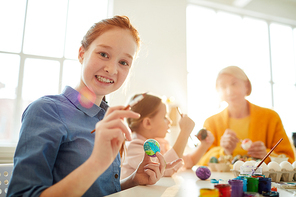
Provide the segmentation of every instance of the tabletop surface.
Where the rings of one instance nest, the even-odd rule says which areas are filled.
[[[214,184],[210,182],[211,179],[215,179],[219,180],[223,183],[227,183],[229,179],[235,178],[232,172],[212,172],[211,177],[206,180],[201,180],[196,176],[194,168],[191,170],[182,170],[175,174],[171,177],[164,177],[159,180],[155,185],[142,186],[138,186],[107,196],[110,197],[152,197],[150,196],[157,197],[181,197],[194,196],[198,197],[200,193],[200,188],[214,188]],[[289,197],[296,196],[291,192],[282,189],[278,189],[280,196]]]

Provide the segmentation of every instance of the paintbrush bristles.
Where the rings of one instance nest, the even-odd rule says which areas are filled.
[[[138,103],[138,102],[142,100],[147,93],[145,93],[140,95],[139,95],[130,102],[129,106],[131,107]]]

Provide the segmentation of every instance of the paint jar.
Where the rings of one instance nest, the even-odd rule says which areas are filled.
[[[276,191],[269,191],[267,192],[263,191],[262,194],[263,196],[274,197],[279,197],[279,193]]]
[[[257,197],[258,196],[259,197],[259,194],[255,192],[245,192],[244,195],[244,197]]]
[[[198,197],[219,197],[219,190],[217,189],[203,188],[201,189],[200,190],[200,196]]]
[[[227,184],[218,184],[214,186],[215,188],[219,190],[219,197],[231,197],[231,185]]]
[[[243,182],[242,180],[232,179],[234,180],[230,180],[228,181],[231,186],[231,197],[243,197]]]
[[[243,192],[247,192],[247,178],[244,176],[239,176],[233,179],[238,180],[242,180],[243,182]]]
[[[247,191],[250,192],[258,192],[259,179],[258,178],[248,177],[247,178]]]
[[[263,191],[267,192],[271,191],[271,178],[265,178],[261,177],[259,178],[258,193],[262,194]]]

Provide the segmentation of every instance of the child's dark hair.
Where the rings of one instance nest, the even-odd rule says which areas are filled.
[[[136,132],[143,119],[146,117],[153,117],[158,111],[159,107],[162,102],[161,98],[152,95],[146,94],[144,98],[132,107],[131,110],[140,114],[141,115],[139,119],[128,118],[127,121],[128,125],[133,132]],[[130,99],[132,100],[141,94],[137,94]]]

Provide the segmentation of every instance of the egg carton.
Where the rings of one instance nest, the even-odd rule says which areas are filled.
[[[280,171],[282,172],[281,181],[288,182],[289,182],[293,181],[294,178],[295,181],[296,175],[295,177],[296,173],[296,170],[290,171],[284,170]]]
[[[230,166],[229,164],[225,163],[209,163],[208,165],[210,168],[212,172],[230,172],[231,167]]]
[[[294,180],[296,180],[296,170],[292,171],[283,170],[279,171],[270,170],[268,171],[263,171],[263,172],[259,174],[261,174],[268,178],[271,178],[271,181],[274,182],[290,182]],[[231,170],[236,178],[238,176],[241,174],[241,171],[231,169]]]

